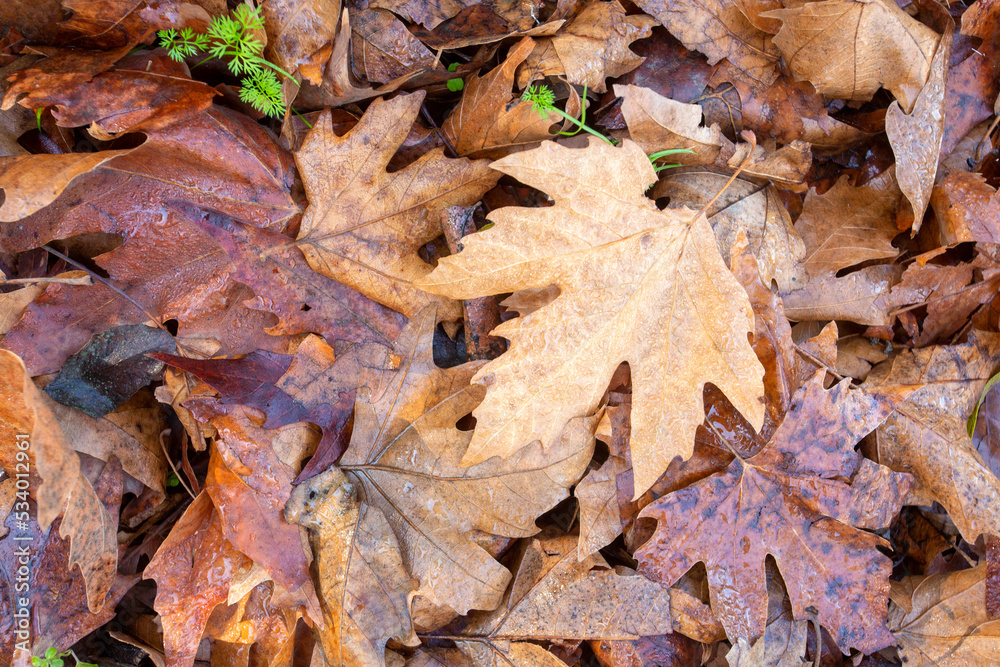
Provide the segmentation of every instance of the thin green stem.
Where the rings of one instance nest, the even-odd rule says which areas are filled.
[[[564,111],[552,106],[551,111],[561,116],[572,123],[578,126],[582,130],[589,133],[594,136],[599,138],[610,145],[614,146],[618,143],[616,141],[607,137],[586,125],[579,120],[568,114]]]

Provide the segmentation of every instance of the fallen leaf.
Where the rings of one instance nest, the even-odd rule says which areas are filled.
[[[387,83],[416,69],[438,67],[434,54],[407,30],[405,25],[388,11],[379,9],[354,10],[350,7],[350,21],[352,32],[352,53],[354,66],[358,68],[367,80],[379,83]]]
[[[285,510],[286,520],[310,529],[318,577],[318,585],[326,626],[319,634],[323,654],[327,664],[333,667],[383,665],[386,642],[392,638],[405,644],[416,645],[417,641],[408,613],[408,606],[415,584],[406,572],[396,540],[386,518],[379,509],[359,503],[356,489],[338,468],[333,467],[295,488]]]
[[[803,387],[767,447],[748,459],[737,457],[724,471],[653,502],[639,514],[659,521],[654,537],[636,552],[640,573],[669,586],[698,562],[706,563],[712,607],[731,640],[754,642],[764,634],[767,609],[763,565],[766,555],[773,555],[790,594],[794,619],[808,620],[807,606],[816,608],[819,622],[827,628],[843,651],[853,647],[868,653],[893,643],[884,625],[891,561],[876,549],[883,543],[879,537],[859,529],[887,528],[898,511],[910,484],[908,477],[897,475],[866,460],[853,450],[854,444],[891,414],[894,399],[853,390],[846,381],[825,392],[822,371]]]
[[[726,58],[731,63],[733,72],[755,88],[763,88],[773,82],[778,75],[777,67],[779,55],[771,40],[771,36],[755,27],[747,18],[736,3],[728,0],[641,0],[637,3],[642,9],[652,15],[689,49],[696,50],[706,55],[711,66]]]
[[[449,370],[435,367],[430,349],[436,312],[431,307],[417,316],[397,340],[394,351],[402,360],[398,373],[376,392],[359,388],[351,443],[339,464],[356,486],[363,489],[368,503],[386,515],[393,528],[407,567],[420,582],[417,594],[464,614],[471,608],[492,609],[499,603],[510,574],[481,547],[468,538],[469,530],[511,537],[526,537],[539,532],[534,520],[568,495],[570,487],[580,479],[593,452],[592,419],[570,422],[557,445],[544,451],[535,443],[507,459],[496,458],[466,468],[461,460],[472,433],[455,429],[455,423],[477,405],[483,394],[481,387],[468,382],[482,364],[466,364]]]
[[[433,29],[444,21],[457,15],[463,10],[479,3],[471,0],[377,0],[369,6],[391,11],[412,23],[418,23],[429,29]]]
[[[527,640],[630,639],[667,634],[672,630],[671,612],[672,591],[633,573],[620,573],[610,568],[602,556],[595,554],[581,560],[577,557],[575,536],[568,535],[563,537],[529,541],[516,562],[517,571],[509,591],[498,609],[474,615],[472,621],[461,633],[471,641],[458,641],[457,646],[469,655],[493,646],[522,653]],[[521,664],[549,664],[540,660]]]
[[[721,388],[753,425],[763,422],[761,368],[745,337],[752,328],[752,313],[744,292],[732,277],[718,253],[715,239],[705,217],[686,209],[660,211],[642,194],[655,177],[650,161],[638,145],[628,141],[618,148],[590,139],[587,149],[575,150],[549,144],[496,161],[491,167],[554,195],[555,207],[531,210],[506,207],[487,216],[496,227],[464,238],[465,249],[456,256],[442,259],[434,273],[418,283],[423,289],[461,299],[555,284],[562,291],[553,303],[526,317],[505,322],[492,333],[512,341],[509,351],[477,373],[476,380],[488,386],[485,401],[474,413],[478,424],[462,464],[473,465],[495,456],[508,457],[536,439],[549,449],[569,419],[594,412],[616,367],[624,360],[630,363],[634,385],[631,447],[637,497],[652,485],[674,457],[691,455],[693,434],[702,416],[701,388],[708,380]],[[600,314],[591,313],[595,291],[600,294]],[[651,332],[637,340],[635,331]],[[613,229],[602,221],[618,221]]]
[[[25,107],[32,107],[30,100],[32,92],[68,89],[88,81],[98,74],[109,69],[130,51],[129,45],[107,51],[96,51],[80,49],[41,47],[32,48],[32,53],[48,56],[7,77],[7,86],[0,109],[10,109],[23,94],[27,94]]]
[[[943,506],[963,536],[972,543],[982,534],[993,532],[1000,519],[1000,483],[976,452],[965,426],[965,418],[970,413],[985,383],[993,373],[1000,358],[1000,336],[976,331],[965,344],[902,351],[873,369],[865,383],[865,387],[880,388],[923,385],[907,398],[876,432],[879,461],[892,469],[912,473],[918,489]]]
[[[684,104],[661,96],[649,89],[615,84],[614,94],[623,99],[621,111],[629,130],[629,137],[650,154],[663,150],[674,149],[690,149],[693,154],[678,154],[668,158],[673,162],[685,165],[708,165],[714,163],[722,147],[724,139],[718,126],[702,127],[702,108],[696,104]]]
[[[842,277],[830,276],[818,281],[809,281],[803,289],[782,294],[786,314],[791,321],[816,321],[845,320],[871,326],[886,326],[892,324],[893,318],[889,316],[886,301],[892,287],[900,280],[901,270],[898,266],[879,264],[866,267]]]
[[[127,154],[129,150],[110,150],[91,153],[73,153],[58,155],[28,155],[0,158],[0,188],[4,190],[5,197],[0,208],[0,222],[13,222],[29,216],[52,203],[73,181],[116,157]]]
[[[534,49],[518,69],[517,86],[523,89],[533,81],[548,76],[564,76],[570,83],[585,86],[599,94],[607,91],[605,79],[617,77],[635,69],[643,60],[629,49],[630,42],[650,36],[655,20],[643,14],[627,15],[618,0],[608,2],[593,2],[586,5],[579,14],[563,27],[557,35],[549,38],[539,38]]]
[[[552,112],[539,116],[532,103],[513,96],[511,92],[516,69],[534,48],[533,40],[525,38],[510,50],[504,62],[484,76],[473,75],[466,81],[462,99],[442,125],[442,130],[458,155],[480,155],[501,156],[515,149],[529,146],[552,136],[549,129],[563,118]]]
[[[855,100],[868,100],[881,87],[888,89],[899,102],[903,111],[910,112],[919,93],[930,76],[932,58],[938,45],[939,35],[904,12],[891,0],[823,0],[796,7],[773,10],[760,16],[781,20],[782,26],[774,38],[774,43],[795,79],[809,81],[824,96]],[[844,44],[858,45],[845,54]]]
[[[898,101],[893,102],[886,112],[885,129],[896,160],[896,171],[899,187],[910,203],[914,217],[912,230],[914,234],[919,230],[930,198],[937,171],[945,125],[945,87],[953,36],[953,32],[949,31],[942,37],[934,54],[926,84],[917,96],[911,114],[904,114]]]
[[[440,234],[440,211],[452,205],[473,205],[498,179],[484,162],[444,158],[442,149],[432,150],[407,167],[389,174],[384,170],[393,154],[406,137],[423,101],[423,92],[373,102],[357,125],[341,138],[334,135],[330,115],[325,115],[309,134],[295,156],[310,202],[303,218],[297,243],[312,267],[320,273],[352,287],[368,297],[410,317],[425,304],[449,302],[431,298],[414,287],[412,282],[431,272],[431,267],[418,258],[417,249]],[[460,311],[457,304],[450,304],[439,313],[443,319],[459,319]]]
[[[116,408],[162,373],[164,367],[162,362],[145,357],[148,352],[176,352],[176,342],[166,330],[140,325],[124,325],[98,334],[79,352],[67,359],[58,376],[44,388],[46,393],[59,403],[76,408],[95,418],[102,417]]]
[[[297,72],[306,80],[316,85],[320,85],[340,20],[341,3],[324,0],[268,0],[261,5],[267,38],[265,52],[267,59],[293,75]]]
[[[118,559],[117,520],[112,518],[97,495],[91,483],[81,470],[79,457],[65,438],[46,401],[52,401],[35,387],[21,359],[4,349],[0,354],[0,373],[5,407],[0,429],[4,442],[9,443],[0,453],[0,462],[9,476],[15,477],[17,452],[27,451],[30,490],[37,507],[37,521],[42,530],[46,530],[58,516],[62,517],[59,534],[70,541],[68,568],[79,566],[86,585],[86,599],[91,612],[100,610],[114,581]],[[14,444],[24,440],[23,435],[31,435],[24,449]]]
[[[804,263],[811,279],[815,280],[834,275],[842,269],[870,260],[896,257],[900,253],[890,242],[900,233],[895,224],[895,214],[899,193],[891,173],[885,173],[867,184],[855,187],[850,184],[846,176],[842,177],[828,190],[821,195],[813,188],[806,195],[801,214],[794,225],[805,243],[806,251]]]
[[[929,203],[934,212],[940,244],[949,245],[971,241],[986,243],[1000,243],[1000,202],[997,197],[997,191],[987,183],[981,174],[974,172],[961,172],[950,171],[933,187]]]
[[[157,581],[157,588],[154,606],[161,620],[167,667],[187,667],[193,663],[205,626],[213,609],[226,600],[230,583],[236,571],[249,566],[249,559],[235,549],[224,537],[220,517],[207,493],[202,491],[186,509],[145,569],[143,577]]]
[[[729,178],[725,174],[695,170],[671,175],[654,186],[654,194],[657,198],[669,196],[671,207],[701,208],[721,191],[721,194],[707,211],[708,219],[715,233],[718,249],[727,265],[732,265],[730,251],[741,231],[747,235],[750,250],[757,259],[762,278],[769,284],[773,279],[783,292],[795,291],[805,283],[805,276],[800,263],[805,256],[806,248],[775,188],[739,178],[723,190]]]
[[[1000,620],[991,620],[986,610],[985,597],[987,566],[983,564],[977,567],[952,573],[909,577],[898,583],[893,583],[889,613],[889,626],[899,643],[899,652],[906,664],[918,667],[929,665],[952,667],[992,663],[997,659],[997,647],[1000,640]]]

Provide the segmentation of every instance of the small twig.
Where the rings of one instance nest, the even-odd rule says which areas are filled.
[[[458,158],[459,154],[458,153],[445,135],[443,131],[436,123],[425,106],[421,105],[420,109],[423,117],[436,132],[453,158]]]
[[[699,210],[692,220],[696,219],[703,214],[707,214],[708,210],[736,179],[748,165],[753,157],[756,146],[756,138],[753,132],[745,130],[742,134],[743,138],[750,144],[750,149],[746,157],[722,188]]]
[[[89,275],[73,278],[46,277],[36,278],[4,279],[0,280],[0,285],[9,284],[64,284],[76,286],[88,286],[93,284],[92,279]]]
[[[164,455],[167,461],[174,473],[180,483],[191,497],[193,499],[197,498],[194,494],[178,471],[177,467],[175,466],[168,453],[166,445],[164,441],[164,436],[171,433],[171,429],[163,429],[159,435],[159,442]]]
[[[828,372],[841,381],[846,378],[840,374],[820,359],[811,353],[805,350],[796,344],[794,345],[796,352],[805,357],[812,363],[819,368],[823,368]]]

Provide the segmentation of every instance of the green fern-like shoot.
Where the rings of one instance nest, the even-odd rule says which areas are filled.
[[[75,662],[77,667],[99,667],[95,664],[80,661],[72,650],[68,650],[60,653],[56,648],[50,646],[42,657],[36,656],[31,657],[31,664],[35,667],[64,667],[64,658],[71,655]]]
[[[280,117],[284,114],[285,106],[281,85],[275,72],[292,79],[292,75],[265,59],[262,55],[264,44],[254,36],[254,31],[264,28],[264,20],[259,7],[254,8],[244,4],[238,6],[231,16],[215,17],[204,33],[196,33],[190,28],[162,30],[158,32],[161,46],[167,50],[169,57],[177,61],[201,53],[208,54],[206,60],[214,58],[226,60],[229,68],[235,75],[243,76],[239,93],[241,99],[263,114],[274,117]]]
[[[532,104],[536,112],[543,118],[547,117],[550,113],[556,113],[577,126],[578,129],[573,132],[559,132],[559,134],[569,136],[576,135],[580,130],[585,131],[601,139],[612,146],[618,144],[615,140],[607,137],[586,125],[586,104],[584,104],[580,120],[555,107],[555,94],[548,86],[542,85],[537,86],[531,85],[523,94],[522,98]],[[656,161],[667,156],[685,153],[692,153],[691,149],[668,149],[649,156],[650,161],[654,164],[656,172],[680,166],[679,164],[655,165]],[[586,85],[583,91],[583,99],[586,100]]]

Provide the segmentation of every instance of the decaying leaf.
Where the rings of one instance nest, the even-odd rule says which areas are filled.
[[[326,626],[319,635],[325,662],[333,667],[364,666],[376,667],[384,664],[385,643],[391,638],[413,644],[416,640],[408,612],[408,606],[415,584],[405,570],[396,540],[385,517],[379,509],[359,503],[355,488],[338,468],[332,467],[325,472],[296,487],[285,509],[285,516],[289,523],[299,524],[311,530],[313,549],[319,581],[318,585]]]
[[[822,371],[803,387],[767,447],[748,459],[738,457],[722,472],[655,501],[639,515],[659,521],[654,537],[636,552],[642,574],[669,586],[696,563],[705,562],[713,610],[731,639],[754,642],[764,634],[767,608],[763,563],[768,554],[774,557],[787,587],[795,620],[808,620],[807,606],[816,608],[819,619],[844,652],[853,647],[868,653],[893,643],[884,625],[892,561],[878,551],[882,539],[861,529],[889,526],[910,486],[910,479],[864,460],[852,447],[892,412],[894,400],[886,396],[876,397],[851,388],[846,380],[829,391],[822,389]]]
[[[511,50],[503,63],[484,76],[474,76],[466,81],[462,98],[442,126],[442,130],[459,155],[473,155],[488,151],[488,155],[502,155],[513,149],[536,143],[551,136],[549,129],[562,118],[553,112],[540,117],[529,101],[514,98],[511,93],[516,69],[534,48],[534,41],[525,37]]]
[[[914,215],[913,234],[919,230],[930,199],[937,171],[945,126],[945,89],[953,34],[950,30],[940,40],[932,60],[927,81],[915,100],[912,113],[904,114],[898,101],[893,102],[886,112],[885,129],[896,158],[896,171],[900,189],[910,202]]]
[[[995,663],[1000,653],[1000,619],[991,619],[987,612],[985,601],[987,566],[982,564],[977,567],[957,572],[920,577],[909,577],[898,583],[893,583],[889,616],[889,626],[899,643],[901,656],[911,667],[954,667]]]
[[[801,215],[796,221],[795,228],[801,235],[806,247],[804,262],[811,279],[815,280],[835,274],[841,269],[869,260],[895,257],[899,253],[890,242],[900,233],[895,224],[895,214],[899,193],[891,173],[887,172],[864,186],[852,187],[846,177],[842,177],[827,191],[820,196],[812,189],[806,196]]]
[[[694,431],[702,416],[702,386],[710,381],[721,389],[754,426],[762,424],[762,368],[745,337],[752,329],[752,313],[745,293],[726,268],[706,218],[686,208],[660,212],[642,193],[656,177],[642,148],[628,141],[616,148],[592,139],[585,150],[573,150],[550,144],[494,162],[492,167],[552,194],[556,206],[538,209],[505,208],[489,214],[496,227],[464,238],[465,249],[455,257],[442,259],[434,273],[418,283],[423,289],[461,299],[556,284],[562,292],[551,304],[525,317],[506,322],[493,332],[512,341],[510,350],[477,373],[476,380],[488,386],[485,400],[475,412],[477,425],[463,464],[472,465],[496,456],[509,457],[536,439],[549,450],[570,419],[594,412],[616,367],[623,361],[630,362],[634,387],[631,445],[637,496],[647,490],[676,456],[690,457]]]
[[[902,351],[872,370],[864,385],[876,389],[897,386],[918,386],[876,432],[879,461],[892,469],[912,473],[919,490],[945,507],[961,534],[972,543],[981,535],[993,532],[1000,521],[1000,483],[976,451],[966,429],[965,422],[985,384],[1000,362],[1000,335],[976,332],[966,344]]]
[[[304,79],[318,86],[321,82],[340,20],[340,2],[330,2],[326,0],[266,0],[262,5],[267,42],[266,51],[267,58],[291,74],[300,73]]]
[[[385,166],[406,137],[425,96],[422,92],[374,102],[356,126],[342,137],[335,136],[329,114],[322,116],[295,156],[310,202],[301,224],[297,243],[314,269],[409,317],[427,303],[448,301],[432,299],[414,287],[414,281],[430,273],[431,267],[421,260],[416,249],[440,234],[440,211],[452,205],[473,205],[498,180],[484,161],[444,158],[442,148],[431,151],[401,170],[387,174]],[[453,303],[439,313],[443,319],[458,319],[461,310]]]
[[[536,533],[535,519],[568,495],[568,489],[579,480],[593,452],[592,420],[573,420],[555,446],[544,450],[536,443],[505,459],[496,458],[464,468],[461,461],[472,433],[456,429],[456,422],[474,409],[483,396],[482,387],[468,383],[481,364],[468,364],[448,370],[435,367],[430,347],[436,312],[431,308],[417,315],[395,344],[394,353],[401,358],[398,374],[377,392],[359,389],[352,440],[339,465],[364,492],[368,502],[389,518],[408,570],[421,581],[417,594],[465,614],[470,609],[492,609],[499,603],[510,575],[488,552],[468,537],[471,530],[511,537],[526,537]]]
[[[640,0],[638,6],[652,15],[687,47],[705,54],[712,66],[725,58],[732,64],[733,72],[755,87],[764,88],[774,81],[778,74],[778,51],[772,43],[771,36],[755,27],[741,10],[737,3],[726,0]]]
[[[762,16],[781,20],[782,26],[773,41],[795,79],[810,81],[823,96],[867,101],[881,86],[887,88],[898,100],[903,111],[910,112],[930,73],[932,61],[940,35],[903,12],[892,0],[822,0],[803,5],[766,12]]]
[[[947,245],[971,241],[980,241],[984,243],[1000,243],[1000,201],[998,201],[996,189],[987,184],[981,174],[975,172],[953,171],[944,176],[940,182],[935,185],[931,193],[929,204],[934,211],[940,242]]]
[[[650,89],[633,86],[614,85],[615,96],[623,98],[621,112],[628,126],[630,138],[637,143],[649,154],[668,149],[690,149],[694,154],[679,154],[670,158],[674,162],[685,165],[708,165],[714,163],[722,147],[724,139],[718,126],[702,127],[703,109],[697,104],[684,104],[659,95]]]
[[[636,68],[644,60],[629,49],[630,42],[649,36],[655,20],[645,14],[628,15],[617,0],[608,2],[591,2],[555,36],[548,38],[539,38],[535,47],[518,71],[518,88],[524,88],[536,79],[548,76],[565,76],[570,83],[588,86],[591,90],[601,93],[607,91],[605,79],[617,77]]]

